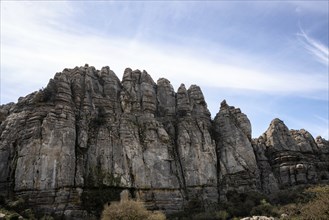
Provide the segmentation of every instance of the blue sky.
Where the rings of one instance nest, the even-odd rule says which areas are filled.
[[[316,136],[320,135],[328,139],[329,89],[328,68],[328,1],[178,1],[164,2],[158,1],[122,2],[96,1],[1,1],[1,104],[16,102],[18,98],[46,86],[49,80],[57,72],[87,63],[99,69],[108,65],[121,78],[125,68],[145,70],[156,80],[161,77],[169,79],[176,90],[182,82],[188,87],[193,83],[201,86],[213,118],[218,111],[220,103],[225,98],[229,104],[240,108],[249,118],[253,127],[253,137],[258,137],[266,130],[272,119],[279,117],[291,130],[304,128]]]

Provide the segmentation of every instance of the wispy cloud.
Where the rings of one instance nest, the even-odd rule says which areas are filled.
[[[300,71],[284,63],[279,67],[272,63],[266,55],[273,52],[268,47],[264,48],[265,53],[258,54],[251,48],[248,52],[215,41],[223,32],[212,33],[218,22],[208,28],[210,34],[214,34],[212,40],[203,40],[203,36],[194,38],[174,31],[170,31],[171,25],[177,23],[172,19],[169,26],[165,21],[158,25],[158,20],[153,22],[152,18],[157,18],[158,11],[154,10],[152,14],[140,13],[133,8],[124,4],[123,10],[115,27],[115,31],[121,30],[118,26],[125,24],[124,28],[129,28],[129,24],[138,25],[131,20],[142,19],[148,20],[141,23],[134,34],[112,34],[113,25],[101,24],[92,25],[81,22],[80,17],[87,14],[91,17],[96,16],[96,11],[91,11],[89,5],[85,9],[78,7],[76,3],[66,2],[15,2],[3,1],[1,5],[1,104],[11,101],[16,101],[18,97],[28,94],[45,86],[55,73],[64,69],[87,63],[98,68],[108,65],[120,76],[126,67],[146,69],[156,81],[160,77],[167,77],[177,90],[180,83],[191,84],[197,84],[204,88],[212,88],[211,92],[204,91],[207,95],[208,105],[214,115],[218,109],[219,102],[226,97],[230,97],[232,104],[242,107],[251,115],[256,109],[263,109],[266,103],[275,102],[273,97],[300,96],[328,101],[328,77],[327,73],[313,71],[312,67]],[[328,62],[328,48],[302,31],[298,35],[304,46],[315,58],[323,63]],[[190,12],[186,9],[185,4],[180,3],[178,8],[176,4],[172,7],[166,5],[164,11],[169,11],[169,14],[159,15],[162,19],[173,18],[179,20],[187,17]],[[236,37],[235,42],[241,44],[239,36],[244,33],[238,28],[229,25],[221,28],[225,34],[231,30],[230,38]],[[161,31],[158,35],[168,34],[159,42],[149,40],[157,30],[151,33],[146,30],[161,26]],[[104,10],[99,20],[108,19],[109,24],[116,16]],[[273,114],[269,114],[260,119],[270,121]],[[192,13],[190,19],[200,10],[198,6]],[[204,13],[199,12],[197,19],[201,19]],[[256,131],[260,134],[260,130],[253,124]],[[224,23],[231,21],[228,16]],[[126,16],[133,16],[128,19],[124,20]],[[272,105],[267,110],[273,111]],[[209,17],[206,23],[213,19]],[[262,96],[258,100],[255,96]],[[255,114],[255,118],[262,117]],[[256,111],[259,115],[264,113]],[[163,8],[164,4],[157,7]],[[226,7],[221,12],[226,12]],[[259,43],[256,39],[255,46]],[[114,1],[108,4],[116,4]],[[214,5],[208,5],[208,9]],[[102,27],[108,30],[102,31]],[[321,129],[313,128],[317,131]]]
[[[295,130],[302,129],[302,128],[309,131],[314,134],[314,138],[320,136],[328,140],[329,134],[329,124],[328,119],[326,119],[320,116],[311,116],[309,121],[302,121],[297,117],[285,115],[281,115],[280,117],[284,117],[287,123],[293,125],[293,127],[288,127],[291,129],[297,129]]]
[[[296,34],[299,36],[300,41],[305,49],[317,60],[321,63],[327,66],[329,65],[329,48],[320,42],[315,39],[312,38],[306,34],[302,28],[300,28],[300,33]]]
[[[328,1],[315,1],[317,2],[311,1],[304,1],[298,0],[300,1],[287,1],[286,3],[293,5],[296,7],[297,7],[298,11],[306,11],[313,12],[319,14],[319,13],[323,14],[327,14],[328,12],[328,8],[329,4]]]
[[[318,74],[287,72],[280,72],[273,70],[267,66],[260,66],[252,61],[257,59],[250,54],[245,55],[241,53],[230,52],[223,50],[222,54],[223,60],[230,60],[230,63],[223,63],[222,60],[210,59],[199,51],[176,45],[171,45],[147,44],[139,39],[117,38],[110,36],[98,35],[95,30],[95,34],[80,33],[74,29],[75,24],[71,24],[72,28],[66,24],[68,17],[74,15],[74,10],[67,4],[64,11],[62,7],[51,4],[42,4],[38,6],[18,3],[13,4],[5,3],[2,11],[3,17],[1,25],[2,49],[1,63],[3,82],[10,84],[24,82],[27,88],[28,84],[39,87],[44,86],[46,81],[53,76],[54,72],[59,71],[64,68],[88,63],[99,68],[106,65],[114,65],[113,69],[120,75],[127,66],[134,68],[143,68],[150,72],[156,78],[165,76],[171,79],[176,89],[182,81],[189,85],[195,83],[215,87],[240,89],[282,94],[287,93],[306,93],[328,89],[324,75]],[[325,54],[325,47],[303,34],[310,46],[308,47],[318,54]],[[40,79],[40,84],[35,80]]]

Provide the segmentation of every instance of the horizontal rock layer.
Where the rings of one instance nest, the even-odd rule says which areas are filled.
[[[155,83],[146,71],[126,69],[121,82],[108,66],[98,70],[88,65],[71,69],[65,69],[50,80],[46,88],[22,98],[18,102],[0,106],[0,194],[9,197],[23,197],[28,204],[39,212],[51,214],[65,218],[89,218],[91,213],[98,215],[104,203],[120,199],[120,193],[127,188],[132,196],[144,201],[148,208],[162,210],[169,214],[183,210],[196,200],[206,209],[226,198],[226,193],[233,190],[241,192],[254,190],[269,193],[298,184],[316,183],[329,180],[329,142],[320,137],[314,138],[305,130],[289,130],[280,119],[273,120],[268,130],[258,139],[251,139],[251,126],[247,117],[240,109],[229,106],[224,100],[216,117],[212,120],[201,89],[194,84],[187,89],[183,83],[176,93],[167,79],[161,78]]]

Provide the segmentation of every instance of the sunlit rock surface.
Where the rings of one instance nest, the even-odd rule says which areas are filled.
[[[104,203],[120,199],[120,193],[127,188],[132,197],[142,199],[148,208],[162,210],[168,213],[180,212],[192,201],[198,200],[206,209],[226,198],[226,192],[233,190],[240,192],[255,191],[269,193],[295,185],[325,181],[329,179],[329,142],[321,137],[314,138],[305,130],[289,130],[280,119],[274,119],[266,132],[260,138],[252,139],[250,122],[240,109],[228,105],[224,99],[216,117],[212,120],[200,87],[192,85],[187,89],[183,83],[176,92],[168,79],[159,78],[156,83],[146,71],[126,69],[121,81],[108,66],[98,70],[86,65],[72,69],[65,69],[50,80],[46,88],[21,98],[18,102],[0,106],[0,193],[6,197],[23,197],[27,204],[39,212],[61,216],[65,218],[88,219],[91,214],[97,214]]]

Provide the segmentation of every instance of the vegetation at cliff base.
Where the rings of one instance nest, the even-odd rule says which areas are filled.
[[[142,202],[131,200],[124,200],[126,201],[117,202],[113,202],[109,205],[105,205],[102,215],[102,216],[101,220],[143,220],[165,220],[166,216],[161,212],[156,212],[148,211],[144,206]]]
[[[228,192],[227,197],[227,201],[222,203],[215,207],[213,211],[204,211],[197,213],[187,209],[183,212],[169,216],[169,219],[192,220],[218,220],[239,219],[250,216],[260,216],[275,217],[275,219],[300,220],[325,220],[329,219],[329,185],[319,185],[306,188],[304,187],[297,187],[290,189],[282,190],[278,193],[266,196],[256,192],[242,193],[238,193],[234,191]]]
[[[303,191],[303,194],[307,196],[311,200],[303,202],[292,203],[285,205],[280,208],[280,212],[284,213],[288,215],[289,219],[300,219],[311,220],[315,219],[320,220],[325,220],[329,219],[329,184],[324,186],[317,186],[311,187]]]
[[[232,192],[228,193],[228,198],[227,202],[216,205],[212,211],[207,211],[196,207],[198,202],[193,200],[191,205],[187,206],[184,212],[174,214],[166,217],[169,219],[182,220],[219,220],[238,219],[249,216],[262,216],[275,217],[276,219],[299,220],[325,220],[329,219],[329,185],[319,185],[308,187],[297,187],[287,190],[283,190],[277,193],[267,197],[261,194],[255,192],[245,193],[240,193]],[[105,205],[101,216],[101,220],[165,220],[166,216],[161,212],[154,212],[147,210],[142,202],[131,200],[125,200],[120,202],[113,202],[109,205]],[[25,201],[21,198],[10,200],[0,196],[0,214],[4,215],[6,220],[23,219],[53,219],[52,216],[46,216],[41,213],[34,213],[32,209],[27,208]]]

